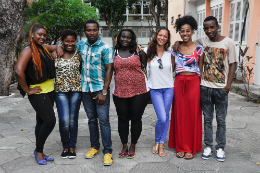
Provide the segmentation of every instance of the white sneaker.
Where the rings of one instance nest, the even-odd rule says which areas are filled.
[[[219,148],[220,149],[216,150],[216,159],[221,162],[225,161],[225,153],[223,149]]]
[[[210,147],[206,147],[204,150],[204,153],[202,155],[202,159],[208,160],[212,154],[212,151]]]

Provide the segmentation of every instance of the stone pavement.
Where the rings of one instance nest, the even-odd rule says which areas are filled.
[[[260,108],[258,103],[246,102],[244,97],[233,93],[229,93],[229,105],[227,117],[227,132],[226,161],[221,163],[215,159],[215,152],[210,159],[205,161],[200,158],[202,153],[198,153],[193,160],[180,159],[176,157],[176,153],[173,149],[169,149],[166,142],[165,148],[167,156],[163,158],[151,153],[152,146],[154,142],[154,128],[156,119],[156,115],[152,105],[148,105],[143,116],[143,130],[136,149],[136,157],[133,159],[120,159],[116,156],[120,151],[121,145],[117,129],[117,115],[111,98],[110,119],[112,131],[113,151],[114,164],[108,167],[103,166],[103,155],[101,151],[92,159],[84,159],[84,155],[88,150],[90,146],[88,125],[87,124],[88,120],[82,105],[80,110],[78,139],[77,148],[77,159],[61,159],[60,156],[62,149],[58,127],[58,117],[55,128],[47,140],[44,149],[45,153],[55,158],[54,162],[50,162],[45,166],[41,166],[36,163],[33,153],[35,146],[35,138],[34,134],[35,120],[35,113],[27,98],[23,98],[19,95],[15,85],[11,87],[12,95],[7,97],[0,97],[0,172],[29,173],[39,172],[50,173],[73,172],[98,173],[102,172],[141,173],[153,173],[158,172],[165,173],[169,172],[180,173],[188,172],[195,173],[213,173],[217,172],[226,173],[232,172],[237,173],[253,173],[260,172],[260,165],[255,164],[260,161]],[[214,134],[216,130],[216,123],[214,118]]]

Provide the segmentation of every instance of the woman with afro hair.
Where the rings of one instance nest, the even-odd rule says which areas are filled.
[[[169,148],[174,148],[177,152],[176,156],[179,158],[192,159],[197,152],[201,152],[202,144],[202,113],[200,105],[200,74],[202,69],[199,68],[199,62],[203,55],[204,50],[202,46],[192,42],[192,36],[197,28],[197,23],[195,19],[191,16],[184,16],[178,19],[177,19],[174,27],[179,34],[183,42],[178,48],[177,53],[171,51],[175,59],[176,69],[176,76],[174,86],[174,100],[172,108],[172,113],[169,137]]]
[[[155,154],[159,154],[160,157],[165,157],[166,155],[164,149],[164,145],[166,138],[168,130],[169,124],[169,113],[173,98],[174,91],[173,86],[173,70],[175,65],[173,56],[172,56],[169,48],[170,44],[170,31],[166,28],[161,28],[157,30],[155,35],[147,48],[144,49],[147,59],[148,83],[150,90],[151,99],[153,103],[154,108],[156,112],[158,120],[155,126],[155,142],[153,146],[152,153]]]

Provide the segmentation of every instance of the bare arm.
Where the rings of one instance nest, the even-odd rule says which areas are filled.
[[[15,68],[15,72],[17,79],[17,80],[19,84],[25,93],[26,92],[28,94],[32,94],[39,93],[43,90],[39,87],[31,88],[30,89],[26,82],[25,72],[28,63],[31,58],[32,54],[30,48],[25,48],[21,53],[18,59],[18,60],[17,64]]]
[[[57,57],[62,57],[64,54],[64,52],[61,46],[57,46],[57,51],[56,49],[57,53]]]
[[[172,45],[173,51],[177,53],[177,51],[179,47],[182,43],[182,41],[177,41],[173,44],[175,45]]]
[[[142,50],[141,50],[142,64],[145,65],[145,68],[147,63],[147,58],[146,53]]]
[[[113,63],[108,63],[110,64],[105,64],[106,73],[105,78],[103,89],[104,90],[106,90],[107,91],[109,87],[112,77],[113,71]],[[99,94],[94,98],[92,99],[97,99],[98,97],[98,100],[97,104],[100,105],[104,104],[106,100],[106,96],[102,94],[102,92]]]
[[[80,73],[82,69],[82,62],[81,55],[78,54],[78,55],[80,62]]]
[[[55,51],[51,53],[51,55],[54,61],[57,57],[57,52]]]
[[[204,58],[204,54],[202,54],[199,59],[199,63],[200,75],[200,79],[201,79],[203,72],[203,66]]]
[[[56,51],[57,47],[57,45],[50,45],[44,44],[44,47],[51,53],[55,51]]]
[[[172,68],[174,72],[175,70],[175,57],[171,54]]]
[[[229,93],[233,79],[234,79],[235,72],[237,63],[235,62],[230,64],[229,65],[229,70],[227,84],[225,88],[224,89],[225,92],[228,93]]]

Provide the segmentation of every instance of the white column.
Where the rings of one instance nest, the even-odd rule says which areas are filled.
[[[143,22],[143,0],[141,0],[142,4],[141,2],[141,22]]]

